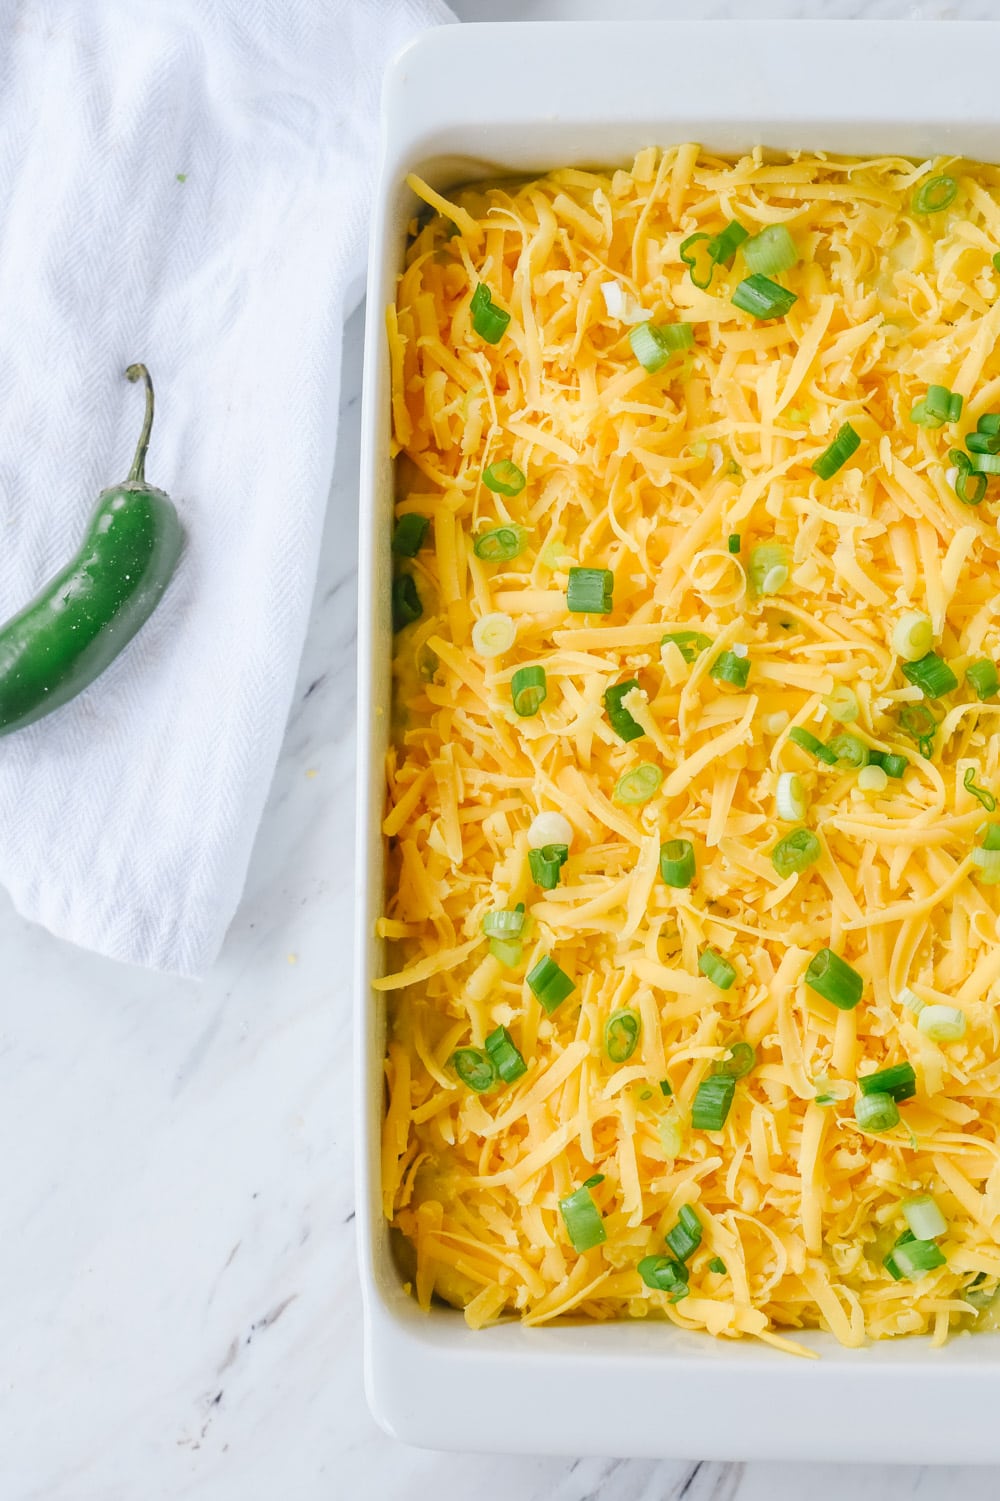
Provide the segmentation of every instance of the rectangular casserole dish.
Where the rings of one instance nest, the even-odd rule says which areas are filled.
[[[800,1336],[823,1356],[809,1363],[751,1343],[714,1340],[656,1322],[526,1329],[515,1322],[472,1333],[458,1312],[440,1307],[425,1316],[402,1287],[381,1213],[379,1171],[385,1000],[370,989],[384,962],[374,925],[383,903],[383,764],[389,723],[392,466],[389,454],[389,373],[383,314],[402,264],[406,224],[418,206],[403,179],[412,170],[440,189],[501,173],[627,163],[640,147],[696,140],[715,153],[738,154],[754,146],[927,157],[948,152],[990,162],[1000,161],[1000,109],[993,85],[1000,59],[1000,27],[991,23],[686,23],[468,26],[432,30],[404,51],[389,69],[384,94],[382,164],[371,247],[361,469],[356,1013],[357,1229],[365,1324],[366,1383],[371,1410],[387,1431],[408,1442],[444,1449],[734,1459],[764,1458],[983,1463],[1000,1459],[1000,1429],[993,1420],[993,1380],[1000,1380],[1000,1345],[995,1334],[958,1335],[942,1350],[911,1338],[847,1352],[821,1332]]]

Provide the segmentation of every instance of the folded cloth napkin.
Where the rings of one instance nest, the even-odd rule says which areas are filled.
[[[121,378],[130,361],[145,360],[155,380],[157,411],[146,474],[176,502],[188,540],[178,573],[152,618],[104,676],[62,711],[0,741],[0,876],[20,913],[70,940],[118,959],[194,975],[211,964],[235,910],[289,710],[314,582],[323,513],[333,466],[342,322],[360,296],[378,133],[378,98],[383,64],[420,27],[452,18],[439,0],[29,0],[0,9],[0,620],[16,612],[76,550],[98,491],[127,474],[142,414],[141,390]]]

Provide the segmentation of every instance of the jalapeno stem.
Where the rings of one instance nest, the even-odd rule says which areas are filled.
[[[138,363],[129,366],[125,373],[130,382],[134,382],[142,378],[145,382],[146,394],[145,415],[132,465],[128,475],[128,481],[145,482],[145,461],[150,439],[154,413],[154,392],[150,375],[144,364]]]

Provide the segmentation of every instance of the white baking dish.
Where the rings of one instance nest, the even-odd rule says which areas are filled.
[[[389,1250],[378,1198],[384,1004],[369,987],[383,960],[373,932],[382,901],[382,766],[388,724],[391,474],[388,369],[383,317],[403,256],[405,225],[417,205],[402,179],[412,169],[440,188],[503,171],[628,162],[643,145],[697,140],[720,153],[756,146],[917,156],[951,153],[1000,161],[1000,27],[990,23],[691,23],[447,27],[427,34],[397,58],[386,80],[382,172],[372,239],[362,453],[360,550],[357,1053],[357,1219],[366,1333],[366,1381],[372,1411],[385,1428],[406,1441],[436,1448],[673,1457],[834,1459],[968,1463],[1000,1460],[1000,1426],[995,1415],[1000,1348],[996,1335],[960,1336],[939,1351],[911,1339],[848,1352],[820,1333],[804,1337],[824,1358],[810,1363],[746,1342],[721,1342],[654,1323],[526,1329],[512,1323],[473,1334],[458,1313],[441,1308],[425,1316],[403,1289]]]

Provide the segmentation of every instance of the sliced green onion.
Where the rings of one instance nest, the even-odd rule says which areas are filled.
[[[952,176],[938,175],[927,180],[913,195],[911,206],[914,213],[924,215],[939,212],[949,207],[957,195],[958,183]]]
[[[711,947],[707,947],[699,954],[698,965],[699,972],[708,978],[718,989],[725,990],[731,988],[736,978],[736,971],[731,962]]]
[[[526,534],[522,528],[513,526],[501,526],[480,534],[474,541],[473,550],[476,556],[484,561],[495,563],[509,561],[519,556],[524,549]]]
[[[799,828],[784,836],[772,849],[770,857],[776,871],[783,880],[794,873],[801,874],[819,859],[821,852],[819,840],[811,830],[804,828]]]
[[[958,687],[958,681],[956,675],[944,660],[934,652],[928,652],[916,661],[903,662],[901,669],[906,678],[920,688],[927,698],[936,699]]]
[[[894,753],[883,753],[881,760],[882,767],[889,777],[898,779],[903,777],[908,764],[907,757]]]
[[[547,845],[564,845],[568,848],[572,846],[574,835],[573,827],[569,820],[561,813],[546,810],[538,812],[532,819],[528,832],[528,843],[530,848],[541,848]]]
[[[784,772],[779,775],[776,790],[776,804],[778,817],[785,821],[799,822],[805,815],[808,803],[803,782],[797,773]]]
[[[856,736],[849,733],[844,733],[833,738],[829,743],[827,748],[833,752],[838,762],[842,762],[851,767],[858,769],[868,766],[869,758],[869,748]]]
[[[693,285],[705,290],[710,284],[717,265],[729,266],[740,244],[748,238],[748,232],[736,221],[731,221],[718,235],[710,236],[702,231],[687,237],[681,244],[679,251],[681,261],[688,266]],[[695,247],[703,244],[704,248],[696,253]],[[699,271],[699,264],[705,268]]]
[[[772,276],[780,274],[794,266],[800,258],[791,235],[784,224],[771,224],[747,240],[743,247],[744,259],[751,272]]]
[[[533,880],[543,890],[554,890],[560,883],[561,869],[568,857],[568,847],[564,844],[550,844],[544,846],[531,848],[528,855],[530,872]]]
[[[571,567],[568,574],[567,607],[571,613],[582,613],[605,614],[610,613],[613,607],[613,592],[614,578],[611,570],[580,567]]]
[[[969,453],[988,454],[995,454],[1000,452],[1000,434],[991,434],[980,432],[967,434],[966,443]]]
[[[899,714],[900,728],[923,748],[923,741],[932,740],[937,728],[937,720],[927,705],[918,703],[912,704],[903,704]]]
[[[864,982],[862,976],[849,964],[829,948],[825,946],[815,954],[805,972],[805,984],[840,1010],[853,1010],[858,1004],[862,995]]]
[[[473,626],[471,636],[472,647],[476,654],[485,659],[493,659],[502,655],[513,645],[516,638],[516,627],[512,617],[502,612],[494,612],[480,618]]]
[[[992,257],[992,263],[995,269],[1000,273],[1000,252],[996,252]]]
[[[654,373],[662,367],[674,353],[694,346],[694,330],[692,324],[680,322],[674,324],[657,326],[648,321],[633,327],[629,333],[630,346],[637,359],[647,372]]]
[[[916,1092],[916,1076],[913,1067],[908,1063],[902,1063],[858,1078],[859,1087],[863,1095],[888,1094],[898,1103],[914,1096]]]
[[[812,463],[810,467],[821,479],[829,479],[841,468],[860,446],[860,436],[849,422],[840,427],[835,439]]]
[[[802,749],[827,765],[836,765],[838,759],[836,753],[808,731],[797,726],[789,730],[789,738]]]
[[[971,858],[977,869],[979,880],[986,885],[1000,884],[1000,851],[983,848],[976,848],[972,852]]]
[[[439,665],[439,658],[429,647],[425,641],[416,651],[416,665],[421,680],[425,682],[433,682]]]
[[[657,1134],[665,1156],[671,1159],[677,1158],[683,1145],[685,1132],[683,1124],[678,1114],[674,1113],[661,1121],[657,1127]]]
[[[990,814],[996,810],[996,798],[986,789],[977,785],[975,781],[975,768],[969,765],[963,777],[963,785],[981,804]]]
[[[648,373],[655,373],[667,362],[671,353],[666,349],[658,336],[658,329],[650,322],[643,322],[631,328],[629,334],[629,341],[635,357]]]
[[[749,232],[737,221],[733,220],[716,236],[710,241],[709,249],[714,261],[718,264],[729,267],[739,246],[748,240]]]
[[[1000,413],[986,413],[981,415],[977,422],[977,432],[992,435],[996,435],[1000,434]]]
[[[785,316],[797,300],[797,295],[763,275],[753,274],[740,282],[731,295],[733,305],[760,320]]]
[[[755,593],[760,596],[767,596],[777,594],[790,577],[790,559],[787,549],[779,544],[761,544],[751,549],[747,573],[750,584]]]
[[[666,1078],[659,1081],[659,1087],[662,1095],[669,1098],[674,1094],[669,1079]]]
[[[926,428],[938,428],[946,422],[954,423],[960,420],[965,400],[962,395],[951,391],[943,385],[930,385],[925,398],[917,403],[910,412],[910,420],[917,424]]]
[[[934,638],[933,625],[928,615],[918,611],[908,611],[900,617],[893,628],[892,639],[893,649],[900,657],[909,662],[918,660],[930,651]]]
[[[638,1042],[641,1026],[640,1018],[637,1012],[629,1008],[622,1008],[612,1013],[605,1024],[604,1033],[604,1044],[606,1053],[612,1062],[618,1064],[626,1062],[633,1054]]]
[[[699,1218],[690,1205],[684,1205],[679,1212],[678,1221],[665,1236],[666,1243],[679,1262],[684,1263],[697,1251],[701,1244],[703,1236],[703,1229]]]
[[[888,775],[880,764],[867,764],[858,771],[857,786],[861,791],[879,793],[885,791],[888,784]]]
[[[721,1130],[728,1116],[735,1095],[736,1080],[730,1076],[718,1074],[709,1076],[700,1082],[692,1106],[691,1120],[692,1128],[700,1130]]]
[[[930,384],[923,402],[929,415],[943,422],[948,419],[951,405],[951,393],[948,387],[938,384]]]
[[[626,682],[611,686],[603,693],[603,703],[611,727],[620,738],[627,743],[644,735],[645,731],[636,721],[628,710],[623,707],[622,700],[631,690],[640,688],[637,679],[631,679]]]
[[[470,306],[474,331],[488,343],[495,344],[501,339],[510,321],[510,314],[493,303],[489,287],[483,283],[479,283],[471,299]]]
[[[689,841],[682,839],[675,839],[662,843],[660,851],[660,871],[663,881],[669,886],[679,889],[688,888],[694,879],[695,871],[695,858],[693,846]]]
[[[652,1290],[667,1292],[673,1294],[671,1301],[678,1301],[689,1292],[684,1266],[665,1256],[648,1256],[639,1261],[637,1269],[645,1285]]]
[[[918,1029],[933,1041],[939,1043],[958,1041],[964,1037],[967,1027],[967,1018],[961,1010],[941,1004],[928,1004],[921,1009],[917,1022]]]
[[[456,1051],[448,1061],[463,1084],[477,1093],[483,1093],[494,1087],[497,1081],[497,1071],[493,1060],[486,1054],[476,1048],[463,1048]]]
[[[579,1253],[585,1252],[605,1242],[607,1237],[603,1221],[589,1189],[583,1186],[559,1201],[559,1207],[572,1247]]]
[[[506,967],[512,969],[519,968],[523,962],[523,945],[519,939],[507,939],[495,937],[490,939],[489,946],[490,954]]]
[[[524,474],[512,461],[504,459],[496,461],[485,468],[482,473],[482,481],[490,491],[509,497],[517,496],[525,487],[526,479]]]
[[[711,1073],[726,1075],[738,1080],[748,1075],[756,1065],[756,1052],[752,1045],[744,1041],[739,1041],[730,1045],[724,1058],[713,1064]]]
[[[969,665],[966,670],[966,681],[972,685],[979,700],[984,701],[995,696],[1000,688],[1000,676],[993,661],[986,659],[981,659]]]
[[[716,1256],[710,1259],[708,1263],[708,1270],[719,1275],[725,1275],[727,1272],[726,1264],[722,1259]]]
[[[979,878],[983,884],[991,885],[1000,883],[1000,824],[994,823],[987,826],[981,847],[972,851],[972,859],[977,868]]]
[[[706,232],[698,232],[686,238],[679,247],[679,255],[682,262],[688,267],[692,283],[700,289],[705,289],[710,285],[717,263],[711,252],[712,239]],[[698,263],[702,259],[706,266],[707,274],[698,274]],[[703,243],[704,241],[704,252],[695,253],[695,247]]]
[[[602,282],[601,289],[608,317],[629,324],[645,321],[647,316],[646,312],[635,298],[616,279]]]
[[[657,334],[662,344],[670,353],[679,352],[693,347],[695,343],[694,328],[692,324],[685,322],[677,322],[670,324],[657,326]]]
[[[685,1226],[691,1234],[700,1233],[702,1228],[700,1218],[691,1204],[684,1204],[678,1212],[679,1222]]]
[[[891,1254],[896,1265],[903,1276],[911,1280],[918,1280],[927,1273],[945,1264],[947,1258],[938,1245],[932,1240],[914,1239],[898,1245]]]
[[[908,1226],[916,1240],[933,1240],[947,1232],[948,1227],[947,1222],[935,1200],[929,1195],[923,1195],[903,1202],[901,1209]]]
[[[966,1285],[961,1294],[963,1300],[973,1305],[980,1314],[990,1307],[996,1300],[1000,1287],[995,1282],[990,1286],[981,1286],[986,1280],[986,1274],[981,1272],[976,1274]]]
[[[533,665],[516,669],[511,680],[511,694],[514,711],[521,717],[530,717],[537,713],[547,696],[547,680],[545,669],[540,666]]]
[[[738,533],[733,533],[728,535],[727,544],[728,552],[732,555],[739,554],[741,546],[741,535]]]
[[[509,1083],[514,1082],[527,1072],[527,1065],[522,1055],[515,1045],[507,1028],[502,1025],[485,1038],[484,1047],[502,1081]]]
[[[393,631],[397,632],[418,619],[423,614],[423,609],[414,578],[409,574],[401,574],[393,580],[391,590],[392,621]]]
[[[430,518],[414,513],[407,513],[399,518],[391,538],[391,551],[398,556],[414,557],[423,545],[430,526]]]
[[[599,1185],[601,1182],[605,1181],[605,1175],[601,1173],[596,1173],[587,1179],[582,1186],[588,1190]]]
[[[927,409],[926,402],[922,399],[912,407],[909,414],[909,420],[916,425],[929,429],[937,429],[943,425],[944,419],[932,415]]]
[[[914,1016],[919,1016],[926,1004],[910,987],[903,987],[897,997],[898,1002],[902,1005]]]
[[[576,988],[575,984],[556,962],[546,955],[530,970],[526,978],[527,984],[547,1014],[551,1014]]]
[[[484,933],[490,937],[520,937],[525,927],[526,917],[524,903],[519,903],[514,909],[494,909],[484,915],[481,926]]]
[[[661,642],[661,646],[671,643],[676,645],[686,663],[691,664],[700,653],[712,644],[711,638],[697,631],[682,631],[663,635]]]
[[[851,723],[859,717],[860,707],[856,694],[849,688],[843,685],[838,685],[832,693],[823,697],[822,702],[831,717],[841,723]]]
[[[955,477],[953,485],[957,498],[963,503],[969,505],[979,505],[986,495],[988,481],[987,476],[981,473],[973,475],[971,457],[962,450],[952,449],[948,454],[955,471]],[[973,493],[969,493],[969,484],[974,481]]]
[[[643,763],[624,774],[616,784],[613,795],[616,801],[631,805],[640,805],[649,801],[659,789],[663,779],[663,773],[658,767],[650,763]]]
[[[892,1097],[885,1092],[868,1095],[860,1095],[855,1102],[855,1119],[862,1129],[877,1133],[891,1130],[899,1121],[899,1111]]]
[[[956,476],[954,488],[956,496],[963,504],[976,505],[982,503],[987,491],[988,480],[986,475],[982,473],[972,474],[971,471],[959,471]],[[969,483],[974,483],[970,494]]]
[[[993,454],[973,453],[970,458],[971,469],[974,473],[988,476],[1000,474],[1000,454]]]
[[[731,650],[726,650],[719,655],[709,669],[709,674],[714,680],[741,688],[745,687],[748,679],[750,664],[748,656],[739,656]]]

